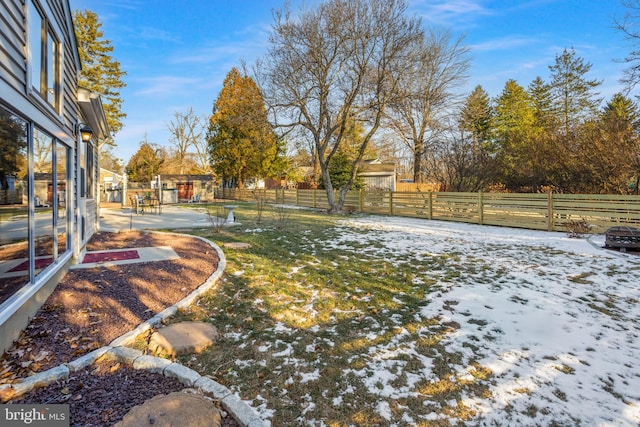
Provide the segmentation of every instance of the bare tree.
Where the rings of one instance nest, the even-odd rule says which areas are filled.
[[[406,0],[327,0],[313,9],[303,9],[295,18],[288,9],[274,12],[275,21],[270,39],[271,46],[263,62],[258,64],[257,74],[267,102],[273,109],[274,115],[285,128],[302,128],[313,143],[318,160],[331,212],[341,211],[347,191],[353,183],[357,172],[356,164],[361,160],[370,141],[380,126],[384,112],[395,94],[401,77],[410,63],[411,46],[415,46],[422,36],[420,19],[406,16]],[[350,179],[340,188],[337,201],[329,173],[329,163],[343,143],[348,126],[354,122],[361,123],[366,130],[353,162]]]
[[[434,157],[428,159],[434,176],[441,187],[447,191],[463,192],[467,191],[476,192],[486,188],[495,179],[496,164],[491,152],[482,147],[478,147],[470,134],[462,129],[456,129],[453,125],[446,127],[450,130],[440,138],[434,148]]]
[[[179,173],[184,175],[186,165],[188,158],[188,152],[190,147],[194,147],[197,151],[202,148],[201,145],[206,143],[204,140],[204,127],[202,119],[190,107],[187,113],[174,112],[174,118],[171,122],[167,123],[167,128],[172,135],[170,141],[175,151],[175,157],[178,164]],[[207,164],[205,157],[205,165]]]
[[[414,66],[400,83],[398,95],[388,110],[387,119],[388,126],[395,131],[413,154],[413,180],[418,183],[424,182],[426,177],[425,169],[427,157],[435,155],[431,146],[440,136],[445,129],[445,118],[453,112],[455,106],[459,101],[459,94],[454,90],[465,83],[469,66],[468,48],[464,46],[462,36],[454,40],[448,31],[430,31],[425,40],[416,47]]]
[[[195,149],[194,158],[198,168],[203,174],[208,174],[212,173],[211,166],[209,159],[208,149],[208,145],[205,133],[205,129],[208,123],[208,117],[200,117],[199,119],[201,124],[200,127],[200,131],[196,139],[195,137],[192,142],[193,148]]]
[[[34,159],[34,168],[35,172],[46,173],[52,173],[52,162],[53,142],[51,137],[37,130],[34,133],[33,143]]]
[[[622,0],[621,2],[627,10],[622,20],[614,19],[614,26],[624,34],[625,38],[630,44],[631,50],[627,56],[622,60],[628,64],[628,68],[624,72],[621,82],[626,85],[628,90],[633,89],[640,81],[640,0]]]

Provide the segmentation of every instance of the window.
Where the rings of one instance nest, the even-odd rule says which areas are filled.
[[[51,31],[47,31],[47,60],[46,62],[47,66],[46,79],[47,77],[46,94],[47,94],[46,99],[57,111],[58,109],[57,101],[58,97],[59,78],[58,73],[58,60],[60,55],[58,55],[59,44]]]
[[[0,263],[10,262],[12,267],[0,275],[0,306],[23,287],[36,281],[38,275],[64,254],[72,250],[70,238],[71,211],[68,207],[73,199],[68,191],[71,187],[71,148],[34,123],[19,117],[0,104]]]
[[[32,87],[39,93],[41,85],[42,44],[42,34],[43,20],[40,13],[32,2],[30,2],[28,12],[28,29],[30,77]]]
[[[0,105],[0,199],[2,205],[0,227],[0,263],[13,263],[14,267],[11,272],[0,274],[0,305],[29,282],[27,218],[28,212],[27,161],[28,145],[28,123]]]
[[[57,243],[58,253],[64,253],[70,247],[69,240],[68,224],[70,220],[70,210],[68,208],[70,199],[68,191],[69,185],[69,169],[70,149],[59,141],[56,141],[56,174],[57,186],[56,203],[57,209],[58,233],[54,233],[57,237]]]
[[[59,111],[60,89],[60,74],[61,54],[60,43],[47,19],[43,15],[40,10],[32,0],[28,5],[28,12],[27,16],[28,26],[29,68],[30,79],[33,90],[41,96],[50,105],[57,111]]]
[[[34,216],[33,224],[34,244],[37,269],[42,269],[53,263],[57,252],[54,252],[54,217],[53,208],[55,200],[53,186],[55,182],[53,157],[54,149],[54,138],[38,127],[34,125],[33,138],[33,161],[34,165],[33,174],[33,194]]]
[[[94,164],[94,159],[95,153],[93,145],[90,142],[86,144],[86,198],[95,198],[94,183],[94,179],[96,171]]]

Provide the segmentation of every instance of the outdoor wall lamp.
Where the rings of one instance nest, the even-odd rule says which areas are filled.
[[[83,123],[78,124],[78,129],[80,133],[82,141],[87,142],[91,141],[93,134],[93,132],[91,128],[87,125]]]

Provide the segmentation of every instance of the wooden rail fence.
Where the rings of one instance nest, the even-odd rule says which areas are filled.
[[[22,192],[19,190],[0,190],[0,205],[7,205],[22,204]]]
[[[640,195],[624,195],[505,193],[408,192],[374,191],[361,190],[348,192],[344,206],[345,211],[402,216],[420,218],[553,231],[565,231],[572,222],[585,221],[591,228],[594,233],[601,233],[613,226],[640,226]],[[215,197],[250,201],[255,200],[258,194],[267,202],[296,205],[320,209],[329,209],[325,190],[290,190],[282,189],[253,191],[229,188],[218,188]]]

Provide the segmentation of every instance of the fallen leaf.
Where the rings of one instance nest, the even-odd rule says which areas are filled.
[[[49,351],[42,350],[36,355],[30,355],[30,359],[31,359],[36,362],[42,361],[43,360],[49,357],[50,353]]]
[[[7,402],[7,401],[11,400],[16,393],[16,391],[14,387],[8,387],[6,388],[0,389],[0,402]]]

